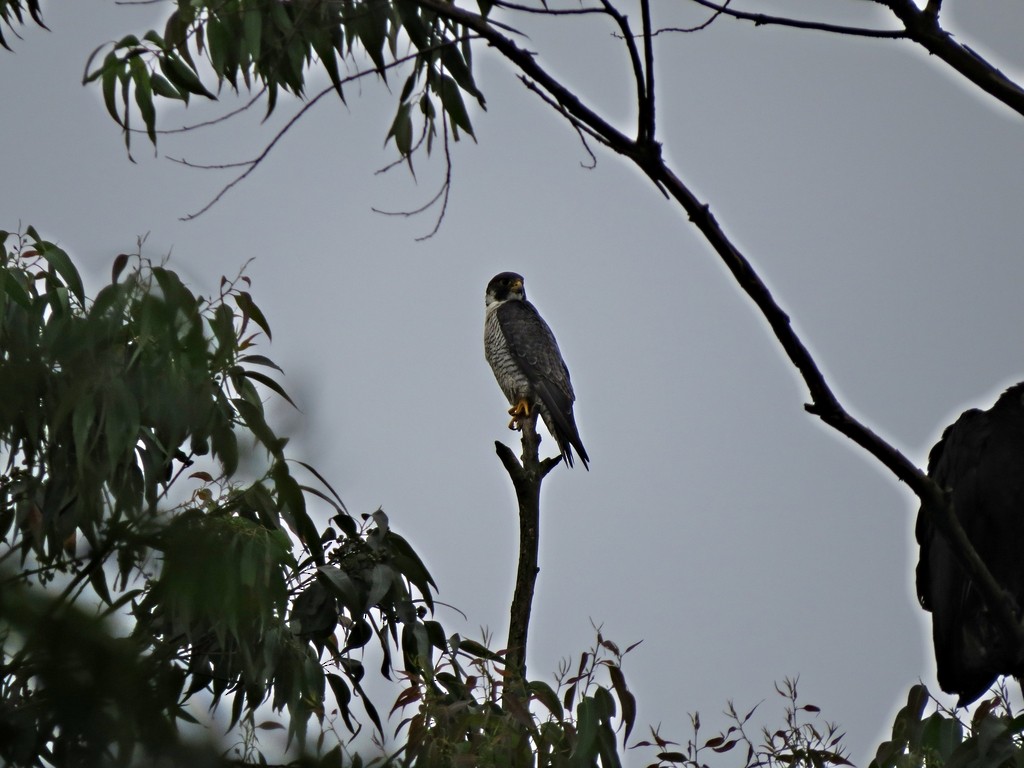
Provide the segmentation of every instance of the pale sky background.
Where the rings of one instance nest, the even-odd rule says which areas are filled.
[[[272,137],[256,114],[189,136],[165,136],[156,155],[139,137],[132,165],[96,89],[80,86],[85,59],[98,44],[148,28],[162,9],[81,2],[44,5],[50,32],[26,26],[14,54],[2,53],[0,229],[32,224],[72,253],[96,292],[116,256],[148,232],[144,253],[176,269],[202,294],[249,259],[254,296],[274,326],[274,344],[261,350],[281,364],[301,413],[279,411],[296,455],[317,465],[356,514],[382,507],[424,558],[445,600],[467,613],[440,612],[446,630],[473,636],[485,625],[503,642],[517,554],[517,521],[511,485],[492,449],[494,439],[510,442],[504,400],[482,355],[483,293],[490,276],[506,269],[523,273],[529,295],[552,326],[573,374],[580,429],[592,470],[557,468],[544,485],[540,574],[531,635],[530,675],[542,679],[593,642],[592,620],[622,646],[643,639],[624,667],[640,705],[636,735],[661,722],[663,736],[686,743],[689,711],[700,710],[708,737],[725,722],[717,715],[731,698],[741,711],[766,698],[760,722],[781,723],[772,682],[799,674],[801,694],[847,731],[854,762],[865,766],[912,684],[921,679],[936,693],[928,625],[913,593],[915,498],[862,452],[801,410],[807,394],[762,321],[682,213],[618,158],[600,150],[594,171],[574,132],[516,80],[501,60],[480,51],[476,80],[488,98],[488,112],[474,114],[477,137],[454,146],[454,184],[446,221],[433,240],[417,242],[434,220],[386,218],[370,210],[416,208],[435,192],[441,161],[418,160],[419,183],[401,170],[374,176],[395,154],[383,145],[396,97],[371,80],[313,108],[256,173],[198,220],[182,223],[231,177],[182,168],[163,155],[220,163],[247,159]],[[843,38],[721,19],[701,33],[657,38],[659,119],[666,154],[760,271],[848,408],[922,465],[942,428],[967,406],[988,406],[1003,387],[1023,378],[1024,120],[975,90],[910,43]],[[632,122],[629,73],[608,27],[589,21],[514,19],[544,63],[627,127]],[[946,0],[946,27],[1018,79],[1024,71],[1024,5],[1014,0]],[[736,6],[878,26],[886,17],[871,3],[782,1]],[[707,16],[683,0],[658,0],[663,23],[693,23]],[[212,112],[165,110],[162,127],[173,128]],[[278,126],[297,106],[285,99],[273,124]],[[641,766],[653,755],[639,750],[630,759]]]

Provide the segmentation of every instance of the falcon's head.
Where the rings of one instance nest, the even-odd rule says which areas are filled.
[[[511,299],[516,300],[526,300],[523,276],[513,272],[503,272],[492,278],[488,284],[486,291],[485,306],[489,305]]]

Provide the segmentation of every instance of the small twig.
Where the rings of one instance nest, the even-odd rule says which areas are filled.
[[[206,127],[219,124],[228,120],[239,114],[248,110],[263,96],[267,89],[266,85],[250,98],[250,100],[241,106],[217,117],[189,125],[184,125],[177,128],[169,129],[161,129],[154,131],[158,135],[168,135],[191,132]],[[132,128],[131,132],[143,134],[147,133],[147,129],[139,128],[140,129]]]
[[[445,164],[445,176],[437,193],[424,204],[418,208],[406,211],[388,211],[372,207],[372,211],[381,215],[390,216],[397,216],[407,218],[421,214],[433,206],[440,200],[441,207],[433,228],[428,234],[415,238],[416,243],[430,239],[438,232],[447,211],[452,181],[452,172],[453,166],[450,148],[447,113],[442,110],[442,123],[443,145]],[[377,172],[382,173],[387,171],[408,159],[408,157],[402,157]],[[423,136],[410,151],[410,156],[422,144],[428,128],[425,124]]]
[[[725,0],[721,8],[715,9],[711,16],[699,24],[689,27],[670,27],[660,28],[652,32],[652,38],[664,33],[668,33],[672,32],[679,33],[692,33],[701,31],[707,28],[719,18],[730,4],[731,0]]]
[[[332,83],[314,96],[300,108],[274,136],[258,155],[250,160],[231,164],[226,164],[219,167],[246,167],[246,170],[229,182],[205,205],[197,211],[181,217],[181,221],[191,221],[210,210],[216,204],[234,187],[243,181],[259,167],[277,144],[294,125],[318,102],[329,93],[336,92],[338,87],[361,79],[369,75],[380,75],[382,70],[376,68],[359,71],[341,80],[337,85]],[[432,50],[439,50],[445,47],[459,43],[472,38],[472,36],[465,36],[460,38],[446,39],[435,46],[418,51],[409,55],[397,58],[385,65],[384,70],[394,69]],[[202,167],[195,164],[179,161],[189,166]]]

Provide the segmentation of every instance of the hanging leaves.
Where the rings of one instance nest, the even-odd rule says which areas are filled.
[[[87,63],[83,82],[99,82],[107,111],[123,131],[126,147],[131,153],[132,121],[139,118],[151,143],[156,145],[159,99],[169,99],[188,103],[191,95],[212,99],[224,88],[266,91],[267,115],[275,111],[280,90],[304,99],[309,75],[318,69],[326,73],[335,92],[344,101],[344,83],[367,74],[361,67],[364,55],[372,64],[372,72],[386,82],[392,69],[402,68],[408,73],[386,141],[393,138],[400,155],[409,157],[419,145],[413,136],[435,137],[439,114],[423,105],[428,89],[439,102],[454,139],[462,132],[474,136],[471,118],[463,93],[484,109],[485,101],[472,76],[471,35],[467,30],[408,0],[350,0],[336,3],[297,4],[266,0],[236,0],[229,3],[199,0],[180,5],[169,16],[162,35],[152,30],[141,38],[130,34],[108,47],[97,49]],[[353,74],[343,77],[342,61]],[[411,43],[414,53],[411,57],[404,53]],[[197,64],[205,59],[207,69]]]

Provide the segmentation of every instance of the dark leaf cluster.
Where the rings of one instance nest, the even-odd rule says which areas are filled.
[[[434,623],[423,620],[433,607],[434,583],[419,557],[379,511],[356,522],[326,480],[312,466],[287,459],[284,440],[269,425],[264,402],[269,392],[290,403],[270,359],[253,351],[258,337],[271,335],[270,325],[250,294],[248,277],[223,278],[216,296],[198,297],[168,268],[152,264],[139,253],[115,257],[110,282],[90,300],[68,253],[30,228],[21,236],[0,232],[0,625],[0,762],[21,765],[126,764],[189,753],[179,734],[202,710],[229,707],[229,727],[253,728],[256,709],[264,705],[286,714],[287,741],[303,747],[310,720],[324,721],[332,697],[335,711],[351,732],[360,730],[354,698],[380,733],[384,726],[360,684],[364,671],[357,653],[376,636],[384,654],[382,674],[391,674],[395,649],[400,649],[402,671],[416,671],[423,662],[423,648],[414,642]],[[325,531],[314,522],[310,500],[332,511]]]
[[[657,760],[648,768],[664,768],[668,766],[681,766],[685,768],[710,768],[719,755],[742,755],[740,764],[745,768],[828,768],[832,766],[852,766],[843,744],[844,735],[836,725],[819,719],[820,707],[800,702],[796,679],[787,679],[780,685],[776,684],[776,692],[784,701],[782,726],[774,727],[762,726],[758,733],[747,733],[759,704],[741,714],[730,701],[724,713],[731,725],[706,740],[701,735],[701,721],[699,713],[690,714],[692,734],[682,750],[678,743],[664,738],[657,729],[651,729],[651,739],[638,742],[633,747],[655,749]]]
[[[527,765],[555,768],[575,766],[618,766],[636,719],[636,703],[622,672],[622,660],[637,644],[622,651],[599,633],[594,647],[582,654],[572,670],[566,661],[555,688],[540,680],[521,682],[506,669],[507,651],[493,652],[483,643],[453,635],[446,640],[439,624],[427,622],[417,644],[422,649],[430,646],[436,662],[407,677],[407,684],[396,700],[392,712],[415,710],[398,724],[407,736],[402,751],[403,764],[422,767],[471,765],[486,768],[512,768]]]
[[[941,706],[932,698],[925,685],[917,684],[910,689],[905,706],[900,709],[893,723],[891,739],[879,746],[868,768],[923,768],[927,766],[943,766],[947,768],[1016,768],[1024,763],[1024,714],[1014,711],[1005,685],[1000,684],[969,714],[961,709],[959,714]]]
[[[41,13],[40,0],[0,0],[0,46],[10,51],[11,47],[3,34],[5,26],[18,37],[16,27],[24,25],[26,13],[40,27],[47,28],[43,22]]]

